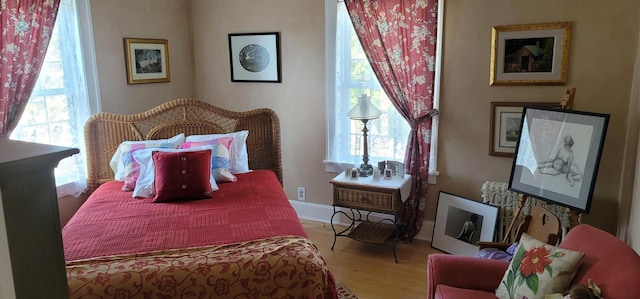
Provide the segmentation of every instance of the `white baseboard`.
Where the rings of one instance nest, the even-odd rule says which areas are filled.
[[[298,218],[326,223],[330,223],[334,211],[333,206],[313,203],[305,202],[294,200],[290,200],[290,202],[298,214]],[[434,225],[434,221],[423,221],[422,228],[414,238],[421,240],[431,241]],[[389,219],[393,220],[393,216],[391,215],[373,212],[370,216],[370,220],[377,221],[384,219]],[[349,224],[348,220],[343,214],[337,214],[335,219],[333,221],[338,224],[347,225]]]

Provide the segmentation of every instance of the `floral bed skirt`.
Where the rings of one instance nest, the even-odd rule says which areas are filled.
[[[68,262],[66,266],[70,298],[337,298],[335,282],[317,248],[309,239],[285,236],[232,244],[103,257]]]

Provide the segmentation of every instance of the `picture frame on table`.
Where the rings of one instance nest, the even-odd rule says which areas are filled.
[[[497,220],[499,208],[495,206],[465,198],[445,192],[441,191],[439,193],[432,243],[433,247],[444,252],[458,255],[469,256],[473,256],[478,252],[477,241],[493,241]]]
[[[491,102],[490,117],[490,128],[489,155],[493,156],[508,157],[514,157],[516,147],[519,136],[523,110],[524,106],[560,108],[561,106],[560,102],[497,102]]]
[[[228,34],[231,76],[231,82],[251,82],[282,83],[281,72],[280,41],[280,32],[264,32],[262,33],[238,33]]]
[[[496,26],[492,27],[490,82],[490,86],[503,85],[565,85],[567,80],[571,34],[571,22],[555,22],[549,23]]]
[[[151,83],[170,82],[170,70],[168,46],[168,41],[164,39],[124,38],[125,57],[127,74],[127,85]]]
[[[528,196],[537,198],[566,207],[581,213],[588,213],[589,211],[609,119],[609,115],[597,113],[549,108],[531,107],[524,107],[521,132],[512,166],[509,182],[509,190]]]

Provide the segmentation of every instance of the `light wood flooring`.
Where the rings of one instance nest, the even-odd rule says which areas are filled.
[[[306,220],[302,220],[303,225],[313,243],[318,247],[336,281],[344,284],[360,299],[397,298],[403,299],[426,298],[427,283],[426,278],[426,263],[428,254],[440,252],[432,248],[429,241],[415,240],[410,244],[401,243],[397,244],[396,252],[398,257],[398,264],[394,262],[392,246],[362,243],[346,237],[338,237],[333,252],[331,248],[334,238],[330,224]]]

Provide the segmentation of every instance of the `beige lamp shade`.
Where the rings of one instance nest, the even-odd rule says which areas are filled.
[[[369,98],[366,94],[362,94],[358,99],[358,102],[348,113],[349,118],[355,120],[369,120],[379,118],[382,112],[370,102]]]

